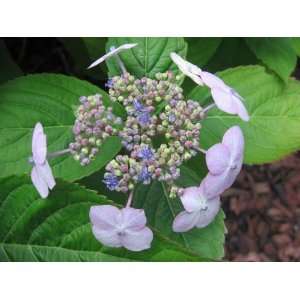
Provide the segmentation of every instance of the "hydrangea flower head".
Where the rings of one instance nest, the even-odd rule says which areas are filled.
[[[181,197],[181,201],[183,205],[185,210],[178,214],[175,218],[173,224],[173,231],[178,232],[185,232],[190,230],[195,227],[200,228],[206,227],[208,225],[213,221],[218,212],[220,208],[220,198],[219,196],[211,198],[208,197],[203,188],[202,184],[198,187],[193,187],[185,188]]]
[[[92,225],[92,231],[97,240],[106,246],[119,248],[124,247],[129,250],[134,251],[141,251],[150,248],[153,237],[153,233],[146,225],[146,217],[144,211],[141,209],[136,209],[129,207],[127,207],[120,209],[110,205],[101,205],[99,206],[92,206],[90,210],[90,218]]]
[[[221,143],[215,145],[208,149],[206,156],[206,161],[209,172],[203,181],[203,185],[207,195],[211,197],[221,194],[223,192],[232,185],[240,171],[242,167],[244,151],[244,136],[239,126],[233,126],[226,131],[224,135]]]
[[[55,185],[55,180],[53,176],[52,171],[48,163],[47,158],[47,139],[44,133],[43,127],[41,123],[37,123],[34,129],[32,139],[32,156],[29,161],[34,165],[31,172],[31,179],[35,187],[39,193],[42,198],[46,198],[49,193],[49,189],[51,190]]]

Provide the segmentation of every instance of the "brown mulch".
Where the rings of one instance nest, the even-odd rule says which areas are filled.
[[[245,167],[239,176],[234,186],[223,194],[223,206],[226,216],[226,225],[228,232],[226,239],[226,255],[225,259],[229,261],[300,261],[300,152],[281,161],[268,165]]]

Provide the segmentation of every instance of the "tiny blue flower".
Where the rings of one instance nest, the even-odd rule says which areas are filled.
[[[149,183],[151,179],[151,173],[147,170],[149,169],[145,166],[144,166],[141,171],[138,177],[138,180],[145,183]]]
[[[175,114],[170,114],[168,118],[169,122],[173,123],[174,122],[176,121],[176,117]]]
[[[133,102],[134,107],[137,113],[138,112],[144,112],[144,106],[136,99],[134,99]]]
[[[104,179],[103,182],[107,187],[110,191],[115,190],[119,183],[119,182],[116,176],[109,173],[107,173],[104,175]]]
[[[137,119],[140,125],[144,126],[150,123],[150,116],[149,112],[145,111],[143,112],[138,114]]]
[[[151,160],[153,157],[153,152],[150,147],[146,146],[145,146],[139,151],[138,156],[140,158],[146,160]]]
[[[112,79],[108,79],[107,83],[105,83],[105,87],[110,88],[114,87],[113,86],[113,80]]]

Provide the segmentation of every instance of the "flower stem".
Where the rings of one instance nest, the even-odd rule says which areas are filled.
[[[126,208],[130,207],[132,202],[133,195],[133,191],[131,191],[128,198],[126,206]]]
[[[120,58],[118,54],[116,54],[115,57],[120,69],[121,69],[121,70],[123,74],[127,73],[127,71],[124,64]]]
[[[206,113],[205,114],[211,109],[215,107],[216,105],[217,104],[213,103],[209,105],[203,109],[202,113]]]
[[[50,153],[47,154],[47,158],[54,158],[60,156],[61,156],[70,152],[70,149],[66,149],[62,150]]]
[[[206,150],[199,147],[193,147],[194,150],[195,148],[195,150],[204,154],[208,153],[207,152]]]

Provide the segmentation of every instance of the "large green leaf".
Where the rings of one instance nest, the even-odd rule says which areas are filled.
[[[192,261],[200,259],[156,232],[151,249],[137,253],[128,251],[124,249],[114,249],[103,246],[93,236],[89,219],[89,210],[92,205],[113,204],[112,202],[92,191],[84,189],[78,185],[65,182],[59,180],[57,185],[47,199],[40,199],[28,177],[11,177],[0,180],[0,261]]]
[[[198,65],[201,68],[205,66],[215,53],[222,41],[222,38],[216,37],[189,37],[184,39],[188,42],[188,50],[187,59],[194,64]]]
[[[291,40],[292,46],[294,50],[298,57],[300,57],[300,37],[295,37],[291,38]]]
[[[186,56],[187,50],[187,45],[183,38],[170,38],[164,37],[156,38],[148,37],[142,38],[117,37],[113,38],[108,38],[107,49],[108,51],[111,46],[117,47],[126,43],[137,43],[137,46],[129,50],[123,51],[120,56],[128,71],[138,77],[146,76],[152,78],[158,72],[163,72],[170,70],[178,72],[178,70],[170,58],[170,53],[175,52],[184,57]],[[110,76],[119,75],[120,71],[116,62],[113,58],[106,61]]]
[[[75,119],[73,111],[73,108],[79,104],[78,98],[83,95],[89,95],[99,93],[103,95],[106,104],[109,104],[109,99],[106,93],[97,87],[84,81],[79,80],[75,78],[61,75],[47,74],[40,75],[25,76],[6,83],[0,87],[0,177],[5,177],[10,175],[28,173],[31,167],[28,162],[28,158],[31,154],[31,140],[32,130],[36,122],[41,122],[44,126],[48,138],[49,152],[65,149],[73,139],[72,128]],[[55,176],[70,180],[76,180],[86,176],[100,169],[118,153],[121,148],[121,144],[118,137],[112,137],[105,142],[97,158],[88,167],[83,167],[70,156],[68,155],[54,159],[50,163],[53,168]]]
[[[224,212],[221,210],[213,222],[205,228],[201,229],[196,228],[186,233],[176,233],[172,231],[172,224],[175,217],[183,208],[178,199],[170,199],[163,183],[156,181],[149,186],[142,185],[138,186],[134,194],[134,203],[136,207],[144,208],[149,222],[152,226],[175,242],[181,245],[188,251],[192,251],[202,257],[214,260],[221,259],[224,255],[224,235],[225,231],[224,218]],[[181,171],[182,174],[180,180],[181,186],[187,186],[198,185],[203,174],[203,166],[199,160],[192,170],[188,166],[184,166]]]
[[[200,142],[202,147],[206,148],[220,141],[226,129],[236,124],[240,126],[244,133],[246,142],[245,157],[245,163],[265,163],[277,160],[290,153],[299,149],[300,145],[300,84],[297,80],[290,79],[286,85],[274,74],[267,72],[264,67],[258,66],[249,66],[231,69],[219,73],[219,76],[229,85],[238,91],[243,97],[251,119],[250,122],[244,122],[235,116],[221,112],[217,109],[213,109],[208,115],[207,119],[203,123],[203,127],[201,130],[201,138]],[[190,93],[189,98],[206,102],[208,94],[201,87],[197,87]]]
[[[290,38],[246,38],[246,41],[249,47],[257,57],[259,59],[269,68],[274,71],[285,81],[287,81],[289,76],[294,70],[296,66],[297,61],[297,57],[292,45]]]
[[[87,67],[95,60],[105,53],[105,46],[107,38],[101,37],[81,37],[83,38],[75,37],[63,37],[59,39],[67,50],[71,56],[73,60],[73,65],[76,73],[83,74],[90,76],[96,79],[105,79],[107,71],[105,64],[101,64],[101,68],[95,68],[87,70]]]
[[[18,65],[14,62],[4,42],[0,39],[0,64],[1,68],[0,75],[0,83],[1,83],[14,78],[22,75],[22,72]]]

